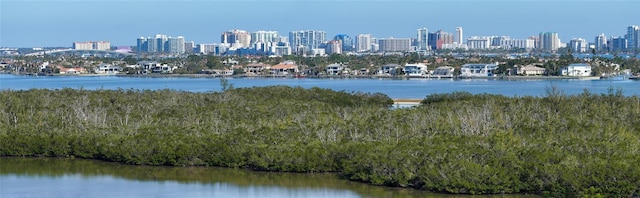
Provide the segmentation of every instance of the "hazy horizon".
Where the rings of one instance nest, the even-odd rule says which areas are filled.
[[[288,36],[288,31],[313,29],[327,31],[327,40],[337,34],[347,34],[352,37],[365,32],[379,38],[391,37],[404,38],[416,38],[416,30],[426,26],[432,33],[440,29],[453,33],[456,27],[463,27],[465,39],[470,36],[509,36],[513,38],[526,38],[544,31],[556,31],[563,43],[577,36],[591,43],[598,34],[603,33],[607,36],[625,36],[628,25],[640,25],[640,1],[506,1],[502,0],[486,1],[418,1],[362,1],[358,0],[336,1],[293,0],[273,1],[223,1],[191,0],[156,1],[139,0],[129,1],[114,0],[90,1],[66,1],[44,0],[34,1],[0,0],[0,47],[70,47],[72,42],[89,41],[110,41],[112,46],[134,46],[137,38],[151,36],[159,33],[171,36],[184,36],[186,41],[198,43],[219,43],[221,32],[231,29],[241,29],[249,31],[274,30],[283,36]]]

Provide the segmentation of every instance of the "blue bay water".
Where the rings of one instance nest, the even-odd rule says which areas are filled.
[[[611,78],[613,79],[595,80],[561,79],[524,79],[512,80],[490,79],[410,79],[406,80],[388,79],[332,79],[292,78],[228,78],[229,83],[236,87],[270,86],[275,85],[298,86],[306,88],[317,87],[326,88],[339,91],[356,92],[377,92],[386,94],[393,98],[423,98],[427,95],[435,93],[447,93],[455,91],[465,91],[473,93],[482,93],[499,94],[507,96],[544,96],[551,87],[555,87],[567,94],[579,94],[586,90],[594,94],[608,93],[610,89],[616,90],[621,89],[624,95],[640,95],[640,81],[630,80],[623,77]],[[156,78],[134,77],[100,76],[87,77],[79,76],[50,76],[40,77],[30,76],[0,75],[0,89],[20,90],[31,89],[55,89],[68,88],[94,90],[99,89],[148,89],[152,90],[165,89],[199,92],[221,91],[220,78],[194,78],[178,77]]]

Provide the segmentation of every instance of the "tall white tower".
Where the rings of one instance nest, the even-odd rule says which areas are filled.
[[[358,34],[356,38],[356,51],[359,52],[371,51],[372,49],[372,39],[371,34]]]
[[[458,44],[463,44],[463,31],[462,27],[456,27],[455,30],[455,35],[454,42],[456,42]]]
[[[428,39],[428,35],[429,33],[427,28],[421,28],[417,30],[417,46],[418,50],[429,50]]]

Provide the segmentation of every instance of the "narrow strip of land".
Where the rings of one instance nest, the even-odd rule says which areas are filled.
[[[394,103],[394,105],[419,105],[422,100],[420,99],[412,99],[400,98],[396,98],[398,99],[393,99]]]

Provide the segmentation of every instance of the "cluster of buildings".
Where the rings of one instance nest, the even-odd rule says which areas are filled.
[[[276,31],[266,31],[262,30],[253,32],[235,29],[222,32],[219,43],[207,44],[196,44],[192,41],[187,43],[182,36],[174,37],[158,34],[153,37],[140,37],[137,41],[136,53],[150,53],[180,54],[191,53],[222,55],[228,54],[245,55],[273,55],[278,56],[294,54],[314,56],[318,55],[352,53],[380,53],[413,52],[425,53],[430,51],[448,49],[477,50],[503,49],[507,50],[518,49],[556,52],[561,48],[569,48],[572,52],[583,53],[595,50],[599,52],[628,51],[640,48],[639,34],[640,30],[637,25],[627,27],[627,33],[623,36],[607,38],[604,34],[596,36],[592,43],[582,38],[574,38],[565,44],[561,41],[557,32],[542,32],[537,35],[522,39],[515,39],[508,36],[471,36],[464,39],[462,27],[456,27],[454,34],[440,30],[431,33],[428,28],[417,29],[416,38],[376,38],[369,34],[358,34],[353,38],[345,34],[339,34],[333,37],[328,37],[326,31],[316,30],[298,30],[289,32],[287,36],[282,36]]]
[[[190,43],[186,43],[184,37],[182,36],[173,37],[161,34],[156,34],[155,37],[141,37],[137,39],[136,52],[141,53],[160,53],[177,54],[192,53],[192,50],[190,50],[193,46],[192,42]]]

